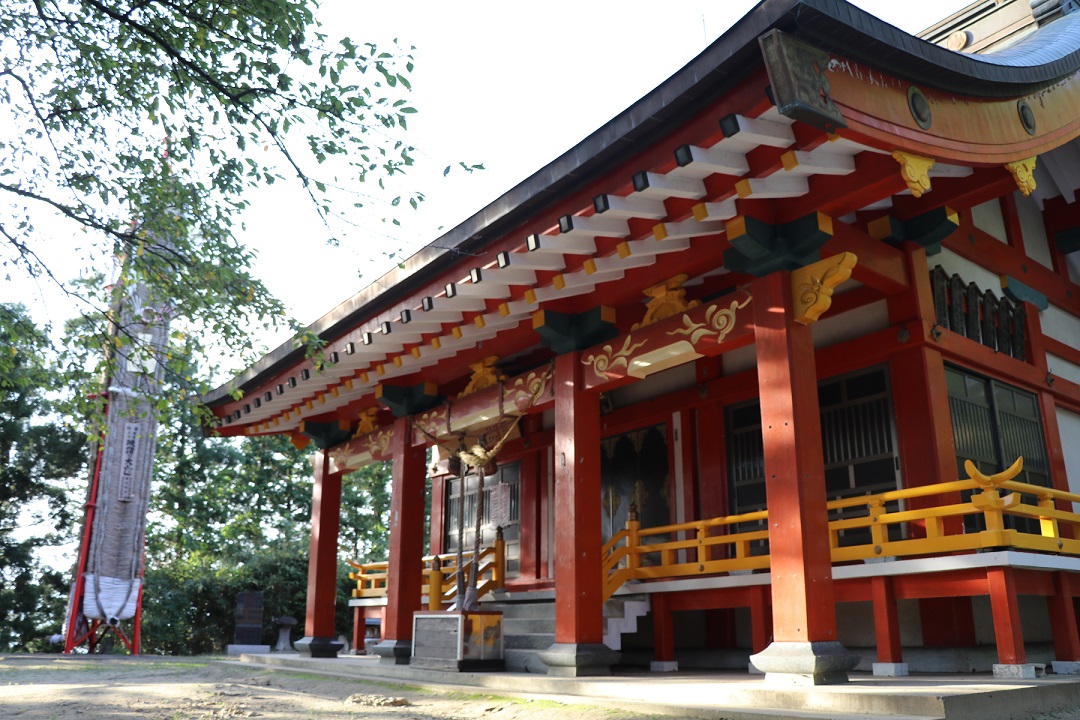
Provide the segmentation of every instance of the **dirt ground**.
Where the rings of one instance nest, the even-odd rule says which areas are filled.
[[[219,663],[203,658],[174,659],[157,657],[12,655],[0,656],[0,718],[26,720],[210,720],[259,717],[265,720],[339,720],[343,719],[432,720],[465,719],[512,720],[542,716],[547,720],[639,720],[646,716],[582,704],[564,704],[548,700],[530,700],[463,691],[434,692],[410,685],[332,678]]]

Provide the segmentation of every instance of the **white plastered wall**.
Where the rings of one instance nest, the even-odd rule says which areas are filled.
[[[1071,493],[1080,493],[1080,414],[1058,407],[1057,412],[1058,427],[1061,438],[1060,445],[1063,453],[1069,489]]]
[[[1014,195],[1026,255],[1047,268],[1053,268],[1053,263],[1042,214],[1035,200],[1017,191]]]
[[[999,200],[996,198],[971,208],[972,220],[975,226],[1001,242],[1007,242],[1006,230]]]

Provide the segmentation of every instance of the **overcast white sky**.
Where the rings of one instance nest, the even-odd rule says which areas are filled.
[[[357,41],[398,39],[403,46],[416,45],[412,103],[420,111],[410,119],[409,141],[420,150],[421,167],[411,177],[428,195],[418,214],[403,213],[404,227],[391,234],[384,225],[344,237],[340,248],[326,247],[300,194],[270,193],[247,214],[247,242],[260,250],[258,272],[301,322],[313,321],[385,272],[392,264],[384,255],[403,246],[414,251],[465,219],[588,135],[684,66],[756,4],[749,0],[619,0],[550,0],[544,3],[513,3],[490,0],[456,3],[418,1],[406,4],[324,0],[321,16],[330,35],[348,35]],[[911,33],[918,32],[969,3],[959,0],[859,0],[855,4]],[[486,171],[441,180],[442,167],[458,160],[485,165]]]

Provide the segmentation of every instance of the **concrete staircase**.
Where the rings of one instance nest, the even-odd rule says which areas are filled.
[[[503,600],[484,604],[485,609],[503,611],[503,630],[506,666],[507,671],[547,674],[548,668],[538,655],[555,643],[555,605],[552,599],[535,600]],[[616,650],[621,649],[621,634],[636,632],[638,619],[649,611],[648,595],[630,595],[613,598],[606,603],[604,608],[605,624],[604,643]]]

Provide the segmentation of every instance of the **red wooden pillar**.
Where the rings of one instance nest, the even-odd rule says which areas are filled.
[[[421,609],[421,603],[425,485],[425,447],[411,445],[411,429],[407,418],[400,418],[395,421],[390,445],[393,458],[387,603],[383,626],[384,632],[382,640],[375,649],[385,663],[407,664],[411,655],[412,617],[414,611]]]
[[[363,607],[353,606],[353,634],[352,645],[356,652],[363,652],[365,647],[364,641],[366,634],[366,620]]]
[[[999,663],[1003,665],[1020,665],[1026,663],[1026,656],[1014,573],[1011,568],[993,568],[988,570],[988,581]]]
[[[546,574],[541,571],[542,560],[541,547],[542,538],[541,499],[546,490],[546,483],[542,483],[542,471],[541,456],[547,453],[543,450],[535,449],[521,458],[520,505],[519,576],[521,580],[533,580],[541,578]],[[537,437],[542,431],[542,416],[538,414],[525,416],[522,421],[522,430],[529,447],[534,447]]]
[[[751,646],[754,653],[759,653],[765,650],[772,641],[772,613],[770,591],[770,586],[759,585],[750,587],[751,601],[750,609],[751,617]]]
[[[335,623],[335,610],[338,575],[338,538],[339,534],[342,472],[331,472],[331,462],[327,450],[323,449],[314,456],[314,477],[305,628],[305,636],[294,645],[301,655],[324,658],[335,658],[344,645],[336,640]]]
[[[445,553],[445,533],[446,521],[445,514],[446,510],[447,480],[446,476],[432,478],[431,489],[431,503],[429,536],[428,541],[429,555],[439,555]]]
[[[673,614],[667,593],[660,592],[652,595],[651,602],[651,612],[653,620],[654,648],[654,659],[649,668],[656,672],[668,672],[677,670],[678,666],[675,657]]]
[[[936,318],[925,250],[909,243],[904,246],[905,262],[910,280],[909,292],[889,300],[890,321],[894,324],[909,322],[910,348],[897,352],[890,361],[891,384],[897,421],[897,431],[903,486],[914,487],[956,480],[957,469],[943,356],[934,347],[923,343],[923,333],[934,325]],[[959,526],[949,529],[959,533]]]
[[[779,681],[817,684],[847,681],[847,672],[858,663],[858,656],[850,655],[837,640],[834,593],[832,583],[821,432],[813,341],[810,327],[792,321],[790,273],[778,272],[754,281],[751,286],[754,315],[770,542],[774,640],[769,647],[751,658],[756,667]]]
[[[724,516],[728,511],[727,474],[726,461],[726,444],[724,436],[723,410],[718,402],[700,406],[696,411],[696,440],[698,472],[698,494],[701,520]],[[727,551],[721,546],[713,546],[709,551],[709,559],[722,559]],[[713,529],[712,534],[720,534],[720,529]]]
[[[603,585],[601,551],[600,428],[599,396],[585,391],[582,377],[584,368],[578,351],[558,355],[555,361],[555,443],[554,447],[555,499],[555,556],[556,610],[555,644],[541,655],[553,675],[573,676],[607,674],[618,655],[603,645]]]
[[[877,649],[877,661],[874,665],[875,675],[908,675],[906,663],[903,664],[897,602],[891,577],[885,576],[878,576],[871,579],[871,588]]]
[[[1080,659],[1080,639],[1073,595],[1068,576],[1063,572],[1055,572],[1054,577],[1054,592],[1048,599],[1055,653],[1055,665],[1062,663],[1076,664]],[[1055,666],[1055,673],[1059,671]]]
[[[540,514],[540,452],[530,452],[521,458],[521,473],[520,486],[521,500],[519,553],[519,577],[523,580],[532,580],[540,578],[540,534],[539,530]]]
[[[890,358],[890,373],[903,487],[918,487],[957,480],[957,465],[943,355],[930,343],[924,342],[924,334],[937,323],[925,249],[909,243],[903,246],[910,285],[909,291],[890,298],[888,304],[892,324],[908,323],[911,347],[899,351]],[[919,601],[922,633],[928,645],[950,646],[974,644],[975,631],[969,598],[924,598]],[[918,509],[942,502],[960,502],[960,493],[953,493],[949,498],[910,499],[910,508]],[[963,533],[962,519],[946,518],[943,524],[946,535]],[[909,527],[914,537],[925,537],[925,526],[920,522]]]

